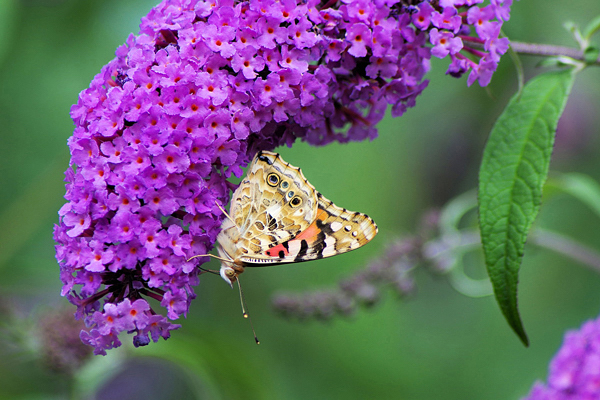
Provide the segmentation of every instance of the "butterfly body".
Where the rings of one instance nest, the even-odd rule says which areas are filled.
[[[265,151],[257,153],[248,169],[248,173],[232,196],[229,216],[224,221],[217,239],[219,243],[218,251],[222,262],[220,273],[223,279],[231,285],[246,267],[263,266],[306,261],[329,257],[355,249],[369,242],[377,232],[377,227],[371,218],[364,214],[350,211],[336,206],[319,193],[305,178],[299,168],[294,167],[282,160],[278,154]]]

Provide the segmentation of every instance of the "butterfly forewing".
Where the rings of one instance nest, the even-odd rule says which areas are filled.
[[[306,229],[315,218],[317,207],[317,197],[314,189],[303,176],[300,170],[283,161],[277,154],[268,152],[258,152],[248,170],[248,174],[233,194],[230,211],[234,224],[225,222],[219,240],[220,244],[233,260],[240,257],[264,254],[266,250],[280,243],[288,241]],[[268,263],[274,261],[270,258],[263,261]]]

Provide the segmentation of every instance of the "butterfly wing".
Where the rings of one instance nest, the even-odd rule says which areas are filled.
[[[307,228],[291,239],[280,243],[268,249],[261,256],[247,257],[240,258],[246,263],[259,264],[288,263],[306,261],[324,258],[347,252],[358,248],[372,240],[378,230],[373,220],[365,214],[350,211],[336,206],[330,201],[317,192],[318,206],[315,219]]]
[[[317,194],[314,188],[304,177],[300,169],[292,166],[281,159],[278,154],[264,151],[257,153],[248,170],[248,174],[233,194],[230,212],[233,221],[226,220],[218,239],[221,246],[231,259],[246,262],[246,258],[252,259],[263,254],[268,249],[290,240],[309,227],[316,217],[318,205]],[[267,263],[276,262],[270,257],[257,262]]]

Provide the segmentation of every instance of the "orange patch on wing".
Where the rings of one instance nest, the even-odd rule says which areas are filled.
[[[317,227],[317,221],[323,221],[329,216],[324,210],[319,208],[318,213],[316,217],[314,222],[306,229],[299,234],[288,242],[304,240],[310,245],[315,241],[321,229]],[[282,245],[284,244],[280,244],[264,252],[266,255],[272,257],[280,257],[280,252],[284,252],[283,253],[286,258],[289,254],[288,250]]]
[[[298,236],[297,236],[292,240],[306,240],[310,245],[321,231],[317,226],[317,221],[324,221],[328,215],[323,209],[319,208],[317,212],[317,215],[314,222],[305,230],[301,232]],[[313,240],[309,239],[313,238]]]
[[[278,245],[266,251],[265,252],[266,255],[272,257],[278,257],[279,259],[279,253],[282,252],[284,253],[284,257],[288,255],[288,252],[286,248],[281,244]]]

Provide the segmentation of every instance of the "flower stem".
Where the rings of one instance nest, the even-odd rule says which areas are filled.
[[[560,234],[546,230],[537,229],[533,231],[530,237],[533,243],[539,246],[555,251],[580,262],[584,264],[597,272],[600,272],[600,254],[596,250],[586,246],[572,239]]]
[[[514,51],[520,54],[544,56],[566,56],[581,61],[585,61],[583,51],[575,48],[543,44],[537,44],[514,41],[510,40],[510,44]],[[600,57],[593,63],[596,65],[600,65]]]
[[[596,272],[600,272],[600,253],[596,250],[568,237],[555,232],[543,229],[534,229],[529,236],[530,242],[538,246],[561,254],[574,260],[578,261]],[[479,232],[472,230],[466,230],[451,238],[446,238],[443,242],[456,244],[451,248],[440,246],[442,240],[438,241],[434,247],[439,252],[435,256],[439,256],[443,251],[454,250],[460,247],[469,249],[480,244]]]
[[[600,252],[562,234],[539,228],[532,231],[529,237],[531,243],[543,248],[556,252],[579,262],[593,270],[600,273]],[[428,243],[425,252],[425,259],[432,261],[441,257],[448,257],[448,252],[464,251],[468,251],[479,247],[481,242],[479,232],[474,230],[464,230],[446,237]]]

